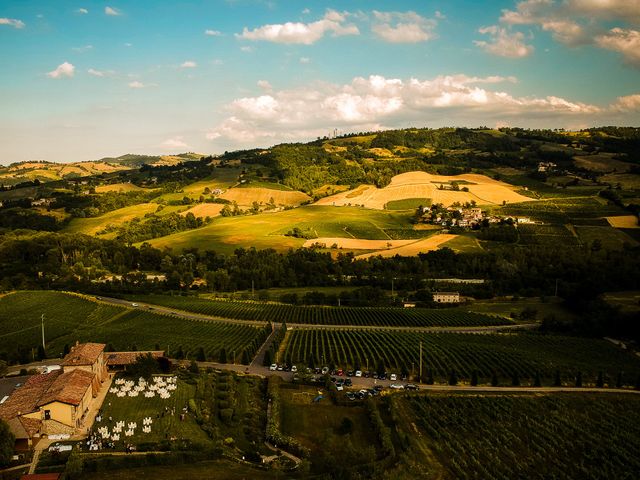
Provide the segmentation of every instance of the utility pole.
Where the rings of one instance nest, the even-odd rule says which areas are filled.
[[[45,339],[44,320],[44,314],[42,314],[41,317],[42,336],[42,346],[44,350],[45,348]]]
[[[420,375],[420,381],[422,381],[422,371],[423,367],[422,356],[422,341],[420,341],[420,361],[419,365]]]

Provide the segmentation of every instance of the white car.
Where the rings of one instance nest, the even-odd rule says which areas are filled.
[[[131,306],[133,307],[137,307],[140,306],[136,303],[132,303]]]
[[[343,391],[344,388],[342,384],[339,385],[337,385],[336,388],[338,391]]]
[[[291,371],[292,373],[296,373],[298,371],[297,369],[297,365],[296,367],[295,365],[291,367]]]
[[[404,389],[404,385],[398,384],[392,384],[391,383],[390,388],[395,389]]]
[[[278,364],[271,364],[270,369],[270,371],[276,371],[278,366],[276,365]]]
[[[321,371],[323,375],[325,375],[329,373],[329,368],[327,367],[323,367]]]
[[[355,377],[362,377],[362,371],[358,370],[355,373]]]
[[[396,381],[397,379],[397,378],[396,374],[391,374],[389,378],[390,381]]]

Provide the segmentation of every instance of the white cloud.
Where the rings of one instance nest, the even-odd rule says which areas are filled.
[[[93,49],[93,46],[91,45],[84,45],[86,46],[78,47],[74,47],[71,49],[75,52],[80,53],[85,53]]]
[[[304,15],[310,14],[311,12],[312,11],[308,8],[304,8],[306,9],[303,9],[301,13]]]
[[[245,53],[252,53],[254,50],[254,48],[250,46],[244,46],[240,47],[240,50]]]
[[[96,77],[103,77],[105,76],[105,72],[91,68],[87,70],[87,72],[88,74]]]
[[[427,122],[456,123],[472,118],[476,124],[501,121],[516,124],[520,121],[538,118],[546,122],[550,119],[583,119],[604,112],[600,107],[551,95],[543,97],[517,97],[501,89],[497,85],[517,82],[517,78],[498,76],[477,77],[460,74],[436,77],[428,80],[387,78],[382,76],[356,77],[349,83],[342,85],[324,83],[288,90],[271,90],[258,96],[238,98],[226,106],[227,118],[208,131],[207,139],[226,139],[239,144],[247,145],[257,141],[281,141],[308,138],[324,134],[334,128],[353,131],[365,131],[371,128],[398,127]]]
[[[134,80],[128,84],[129,88],[136,89],[140,89],[153,87],[157,87],[158,85],[154,83],[143,83],[137,80]]]
[[[81,14],[87,14],[89,13],[88,9],[84,8],[80,8],[76,10],[76,13]]]
[[[47,73],[47,76],[55,79],[67,77],[73,77],[75,72],[75,66],[67,62],[61,64],[53,71]]]
[[[625,61],[631,65],[640,66],[640,31],[619,28],[615,27],[605,34],[599,35],[595,38],[596,45],[602,48],[618,52],[622,54]]]
[[[5,18],[0,18],[0,25],[8,25],[13,27],[17,29],[21,29],[25,27],[25,23],[22,21],[17,19]]]
[[[184,141],[184,136],[176,136],[166,140],[160,144],[161,148],[170,150],[183,149],[188,149],[192,148]]]
[[[104,13],[109,16],[119,16],[123,14],[118,10],[109,6],[106,6],[104,10]]]
[[[189,60],[184,62],[179,67],[184,69],[187,68],[195,68],[197,67],[197,63],[194,61]]]
[[[624,112],[640,112],[640,94],[633,94],[626,96],[618,97],[616,101],[611,105],[611,109],[615,111]]]
[[[372,31],[380,38],[391,43],[415,43],[427,41],[436,37],[434,30],[437,25],[437,21],[423,17],[412,11],[404,12],[381,12],[373,10],[375,21],[372,26]]]
[[[245,27],[242,33],[234,35],[240,39],[255,41],[267,41],[276,43],[293,44],[302,44],[309,45],[314,43],[324,37],[326,33],[331,33],[335,36],[352,35],[359,35],[359,29],[353,24],[345,23],[348,13],[344,12],[343,13],[332,10],[327,11],[322,19],[311,23],[289,22],[282,24],[272,24],[266,25],[250,30]]]
[[[208,36],[221,36],[222,34],[223,33],[217,30],[208,29],[206,30],[205,30],[204,34]]]
[[[309,64],[311,61],[309,57],[300,57],[299,62],[302,64]]]
[[[222,65],[224,64],[223,60],[219,59],[213,59],[211,62],[211,64],[218,66],[218,65]]]
[[[271,84],[266,80],[258,80],[257,85],[258,87],[264,91],[271,91],[273,88]]]
[[[475,40],[473,43],[485,51],[494,55],[512,58],[521,58],[529,55],[533,52],[534,47],[524,43],[524,35],[520,32],[510,32],[505,28],[493,25],[481,28],[477,31],[482,34],[487,34],[491,36],[491,41],[483,41]]]

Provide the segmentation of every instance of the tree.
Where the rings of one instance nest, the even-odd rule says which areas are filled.
[[[596,387],[599,388],[603,388],[604,386],[604,376],[602,371],[599,371],[596,382]]]
[[[428,385],[432,385],[435,383],[434,380],[433,372],[430,368],[427,373],[426,384]]]
[[[534,382],[533,386],[536,387],[541,387],[541,380],[539,371],[536,371],[535,374],[534,378]]]
[[[499,386],[499,382],[498,377],[495,371],[493,373],[492,371],[491,386],[495,387]]]
[[[556,370],[554,378],[553,386],[556,387],[561,387],[562,385],[562,383],[560,373],[558,370]]]
[[[249,365],[251,363],[251,359],[249,353],[245,348],[242,353],[242,358],[241,363],[245,365]]]
[[[37,352],[37,360],[43,360],[47,358],[45,349],[42,345],[38,345]]]
[[[455,370],[451,370],[449,377],[448,384],[452,386],[458,385],[457,384],[458,382],[458,378]]]
[[[520,386],[520,380],[519,376],[517,372],[514,372],[512,376],[512,386]]]
[[[472,373],[470,384],[472,386],[477,386],[478,384],[478,374],[477,370],[473,370]]]
[[[623,386],[624,380],[623,373],[624,372],[620,371],[617,377],[616,384],[616,388],[622,388]]]
[[[575,386],[579,388],[582,387],[582,372],[578,372],[576,376],[575,382]]]
[[[141,354],[136,357],[136,360],[126,369],[129,375],[135,378],[143,377],[148,379],[160,371],[160,366],[157,360],[149,353],[147,354]]]
[[[401,366],[400,371],[402,376],[404,377],[408,377],[409,373],[408,369],[405,363],[402,363]]]
[[[196,374],[199,373],[199,368],[197,364],[194,360],[191,360],[189,367],[189,371],[192,373]]]
[[[272,363],[271,351],[270,350],[266,350],[263,362],[263,366],[270,366]]]
[[[222,347],[219,352],[219,363],[227,363],[227,356],[226,349],[223,347]]]
[[[377,365],[376,371],[379,376],[385,374],[385,366],[384,361],[383,359],[379,359]]]
[[[185,357],[185,355],[182,347],[181,344],[178,348],[178,350],[176,353],[176,358],[179,359],[184,359]]]
[[[206,361],[206,357],[205,352],[203,347],[199,347],[196,357],[196,360],[200,362],[202,362]]]
[[[15,440],[14,436],[6,422],[0,419],[0,466],[8,465],[10,461],[13,454]]]
[[[353,422],[350,418],[346,417],[344,417],[341,422],[340,426],[338,428],[338,434],[342,435],[346,435],[351,433],[353,429]]]

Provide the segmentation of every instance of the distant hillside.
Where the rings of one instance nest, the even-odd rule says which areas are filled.
[[[129,154],[122,155],[118,157],[104,157],[98,161],[126,166],[132,168],[137,168],[146,165],[174,165],[184,161],[198,160],[205,155],[190,152],[176,155],[156,156],[147,155]]]

